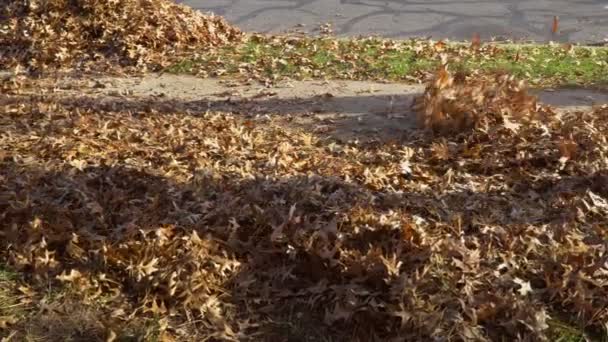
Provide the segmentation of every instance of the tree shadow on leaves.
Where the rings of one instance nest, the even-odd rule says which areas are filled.
[[[285,179],[198,179],[185,183],[124,166],[102,166],[48,170],[43,167],[3,160],[1,186],[4,248],[8,248],[7,260],[34,284],[52,283],[58,285],[57,277],[74,287],[77,283],[84,293],[99,289],[120,291],[132,309],[146,307],[151,314],[176,312],[200,315],[202,323],[190,322],[190,328],[202,336],[214,336],[219,340],[259,338],[270,341],[301,341],[382,340],[399,331],[402,337],[431,336],[419,326],[408,327],[409,314],[437,318],[428,308],[419,307],[420,312],[404,310],[400,292],[420,291],[430,296],[441,294],[441,279],[421,276],[430,265],[433,254],[443,254],[424,241],[424,231],[411,227],[418,216],[441,225],[457,227],[456,216],[462,215],[461,234],[479,235],[472,218],[492,210],[493,204],[509,197],[504,194],[459,193],[439,198],[432,195],[380,193],[334,178],[304,176]],[[490,215],[487,224],[501,225],[508,233],[495,233],[496,244],[507,244],[511,237],[524,233],[526,223],[540,224],[532,217],[511,218],[510,226]],[[589,179],[569,179],[548,189],[545,194],[586,186],[607,195],[606,186],[593,177]],[[99,281],[100,273],[117,284],[96,286],[76,280],[72,269]],[[451,298],[444,291],[446,305],[459,298],[457,294]],[[444,213],[434,212],[442,201],[446,204]],[[115,321],[102,318],[103,326],[112,327]],[[546,286],[537,274],[538,287]],[[218,301],[217,310],[210,309],[214,301]],[[492,319],[482,323],[492,328]],[[467,259],[465,255],[456,253],[454,257]],[[372,217],[374,211],[385,217]],[[504,333],[504,326],[493,326]],[[420,304],[409,303],[410,310]]]
[[[305,250],[305,244],[317,234],[342,211],[364,196],[345,197],[357,191],[339,180],[316,177],[296,177],[292,179],[260,180],[227,179],[215,181],[203,177],[186,184],[179,184],[167,178],[122,166],[104,166],[86,167],[81,170],[72,167],[48,169],[48,165],[34,165],[4,159],[2,166],[3,185],[0,190],[3,244],[7,251],[3,257],[32,284],[52,284],[58,288],[60,283],[89,297],[91,291],[118,291],[127,305],[110,309],[134,310],[154,315],[176,312],[198,316],[203,323],[190,322],[190,328],[202,336],[241,340],[257,331],[266,340],[308,341],[339,336],[323,323],[324,307],[306,306],[297,298],[331,274],[325,261]],[[116,326],[116,319],[98,317],[106,328]],[[50,329],[48,336],[66,334]],[[53,326],[64,331],[69,324]]]

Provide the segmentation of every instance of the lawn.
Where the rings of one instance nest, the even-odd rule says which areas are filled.
[[[198,57],[185,57],[167,67],[166,72],[272,80],[279,78],[308,79],[313,78],[418,82],[434,72],[443,58],[449,59],[453,69],[466,73],[504,71],[526,80],[533,86],[604,86],[608,81],[608,48],[565,45],[524,45],[489,43],[479,43],[479,45],[412,40],[399,41],[375,38],[357,39],[342,39],[331,37],[312,38],[308,37],[270,37],[253,35],[246,38],[244,42],[217,50],[200,53]]]

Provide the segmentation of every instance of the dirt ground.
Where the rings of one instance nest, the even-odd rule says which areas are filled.
[[[259,84],[245,84],[227,80],[180,75],[162,74],[152,74],[142,77],[61,78],[55,85],[53,93],[67,101],[78,101],[82,103],[129,106],[135,110],[148,110],[165,111],[179,109],[195,114],[210,111],[226,111],[252,118],[278,115],[285,119],[286,124],[297,126],[340,141],[363,140],[390,140],[408,132],[416,127],[415,115],[410,108],[412,99],[423,92],[425,86],[399,83],[383,83],[367,81],[288,81],[269,87]],[[577,88],[532,90],[538,97],[540,102],[552,105],[562,110],[577,110],[608,103],[608,91]]]

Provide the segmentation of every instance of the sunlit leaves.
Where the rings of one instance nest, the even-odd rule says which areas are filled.
[[[7,67],[21,66],[31,69],[42,70],[50,67],[104,70],[115,69],[121,66],[133,67],[137,70],[144,71],[149,68],[157,69],[167,64],[169,60],[179,53],[203,50],[239,40],[241,36],[240,31],[232,27],[221,17],[206,15],[185,6],[164,0],[123,0],[109,1],[87,0],[77,1],[56,0],[44,2],[44,6],[31,6],[35,1],[9,1],[0,8],[0,27],[7,27],[0,31],[0,45],[6,47],[0,54],[0,66]]]

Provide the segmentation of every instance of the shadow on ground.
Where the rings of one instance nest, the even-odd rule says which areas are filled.
[[[345,142],[357,139],[361,141],[383,141],[399,139],[416,128],[416,115],[410,108],[414,95],[368,95],[336,97],[321,95],[308,98],[294,99],[282,99],[270,97],[259,99],[220,99],[188,100],[153,98],[107,97],[101,99],[90,96],[68,97],[58,98],[61,104],[75,110],[98,110],[111,111],[124,110],[143,115],[158,113],[181,113],[188,115],[200,116],[207,112],[214,111],[230,113],[252,120],[262,120],[270,117],[281,121],[291,128],[300,128],[306,131]],[[23,101],[20,97],[2,101],[14,102]]]
[[[403,325],[399,320],[401,303],[393,295],[396,288],[409,292],[403,279],[417,279],[426,267],[431,267],[433,255],[439,253],[431,244],[420,243],[419,233],[395,228],[379,221],[372,225],[354,218],[359,210],[383,216],[401,212],[408,221],[415,215],[440,227],[454,225],[457,218],[463,234],[480,235],[477,219],[483,215],[488,226],[500,226],[503,231],[492,238],[498,247],[524,232],[530,224],[549,225],[556,235],[576,213],[566,207],[547,206],[528,196],[532,189],[545,201],[558,203],[562,196],[590,189],[603,196],[608,196],[604,173],[583,180],[575,177],[538,186],[538,179],[524,179],[508,191],[500,190],[483,192],[459,191],[449,193],[376,191],[356,182],[347,184],[338,175],[334,178],[314,174],[282,178],[262,174],[256,179],[244,179],[227,174],[216,180],[202,176],[185,183],[120,164],[85,167],[81,170],[63,166],[50,172],[37,160],[2,158],[0,162],[0,172],[3,182],[0,188],[3,246],[10,251],[26,250],[43,239],[48,249],[63,266],[34,276],[36,270],[27,267],[20,270],[31,281],[48,278],[53,287],[59,286],[52,278],[65,269],[101,272],[118,281],[127,301],[136,308],[147,295],[166,295],[164,289],[128,275],[127,265],[109,263],[98,253],[101,245],[117,253],[123,244],[154,237],[158,227],[175,227],[175,232],[187,237],[194,230],[202,239],[223,245],[220,253],[201,258],[212,265],[220,257],[232,256],[241,265],[221,283],[221,300],[236,309],[231,318],[236,322],[250,322],[251,326],[242,325],[241,340],[262,338],[267,341],[381,341],[399,330],[405,336],[431,335],[419,326]],[[105,319],[92,315],[108,315],[103,310],[93,311],[74,309],[38,316],[38,324],[58,319],[63,323],[29,327],[36,333],[58,341],[70,336],[76,340],[102,339]],[[75,234],[91,245],[83,252],[86,258],[75,258],[70,246]],[[385,255],[395,256],[401,277],[392,277],[380,262]],[[493,333],[508,336],[508,329],[489,320],[479,322]],[[546,288],[544,275],[531,271],[524,276],[540,289]],[[458,292],[446,291],[442,300],[446,310],[461,299]],[[32,225],[38,218],[43,230],[18,229]],[[422,292],[437,293],[433,279]],[[523,208],[541,215],[513,215]],[[171,260],[151,247],[146,253]],[[191,267],[182,261],[174,260],[175,267]],[[210,328],[200,324],[193,325],[204,332]],[[430,315],[422,310],[411,314]],[[181,305],[167,300],[166,305]]]

